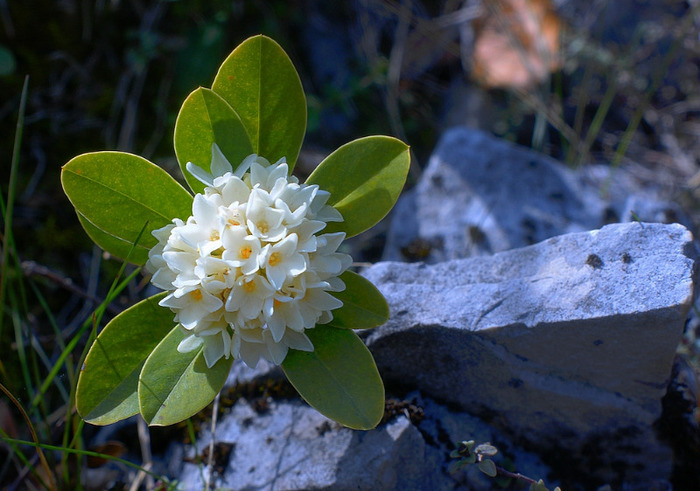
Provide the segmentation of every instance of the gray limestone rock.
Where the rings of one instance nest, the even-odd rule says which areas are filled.
[[[392,308],[389,323],[368,333],[366,338],[386,383],[410,385],[437,399],[450,402],[522,438],[543,451],[565,449],[558,457],[564,467],[590,474],[608,482],[637,481],[669,476],[671,467],[670,451],[656,440],[651,427],[662,411],[660,401],[669,378],[673,358],[693,296],[694,252],[691,233],[681,225],[634,223],[610,225],[594,231],[558,236],[532,246],[483,257],[449,261],[433,265],[383,262],[363,272],[382,291]]]
[[[548,469],[536,456],[507,443],[507,438],[480,420],[466,414],[452,411],[428,399],[424,400],[416,393],[409,396],[425,418],[413,424],[407,416],[399,415],[376,429],[365,432],[350,430],[327,419],[300,401],[274,401],[264,414],[256,413],[245,400],[239,400],[228,414],[221,419],[216,430],[215,442],[229,446],[231,452],[227,464],[220,475],[213,475],[211,481],[220,489],[253,490],[323,489],[344,490],[373,490],[377,489],[424,490],[442,489],[491,490],[494,482],[481,474],[475,466],[469,466],[462,472],[450,473],[448,454],[455,443],[465,439],[474,439],[480,442],[499,441],[505,443],[498,448],[521,470],[537,476],[547,475]],[[182,490],[202,490],[209,469],[187,462],[178,472],[174,472]],[[197,451],[200,456],[209,443],[211,433],[206,430],[198,438]],[[182,447],[178,445],[170,452],[174,457],[175,449],[182,453]],[[180,456],[171,460],[182,462]]]
[[[607,223],[636,220],[687,223],[678,205],[662,200],[649,189],[641,189],[631,174],[622,169],[612,169],[608,166],[587,166],[575,172],[547,156],[496,138],[483,132],[457,127],[446,132],[441,139],[417,185],[401,197],[394,210],[383,258],[387,260],[436,262],[492,253],[533,244],[557,235],[599,228]]]
[[[268,411],[261,414],[255,412],[246,401],[240,400],[220,422],[216,431],[216,441],[231,443],[233,447],[230,459],[223,474],[216,482],[218,487],[241,490],[334,489],[421,489],[425,468],[424,463],[425,443],[418,431],[404,416],[371,432],[358,432],[347,429],[327,419],[301,401],[273,401]],[[202,489],[202,475],[199,468],[192,464],[186,464],[179,479],[186,489]],[[205,431],[198,440],[201,447],[208,445],[209,433]]]
[[[691,234],[681,225],[627,223],[606,226],[600,230],[564,235],[530,246],[489,256],[450,261],[434,265],[383,262],[363,272],[386,295],[392,314],[388,324],[364,333],[388,388],[418,390],[406,397],[424,410],[424,420],[412,422],[402,415],[368,432],[352,431],[326,419],[301,401],[274,400],[262,414],[242,399],[218,423],[215,440],[231,447],[231,455],[214,483],[225,489],[489,489],[494,484],[471,466],[457,474],[450,474],[448,454],[460,440],[493,441],[522,474],[549,480],[548,468],[513,442],[545,456],[548,463],[573,482],[624,483],[631,490],[670,476],[672,462],[671,451],[657,439],[651,427],[661,414],[660,400],[669,379],[673,356],[693,294],[694,252]],[[199,489],[208,470],[189,463],[172,471],[185,489]],[[276,368],[262,365],[256,370],[233,370],[230,383],[281,376]],[[206,428],[197,440],[199,455],[211,438]],[[182,446],[177,446],[171,462],[182,462]]]
[[[495,138],[485,133],[464,128],[453,128],[443,135],[416,187],[400,199],[395,208],[385,251],[385,260],[423,259],[432,262],[491,253],[532,244],[556,235],[599,227],[604,203],[593,194],[586,193],[582,184],[561,164],[543,155]],[[415,248],[419,248],[418,257],[411,256]]]

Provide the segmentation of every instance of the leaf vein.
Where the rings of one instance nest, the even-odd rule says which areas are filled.
[[[147,204],[138,201],[131,196],[125,193],[113,188],[111,188],[99,181],[77,173],[69,169],[65,169],[65,171],[70,173],[77,177],[77,178],[84,179],[93,183],[98,186],[111,191],[138,205],[152,213],[169,221],[176,217],[169,217],[147,205]]]

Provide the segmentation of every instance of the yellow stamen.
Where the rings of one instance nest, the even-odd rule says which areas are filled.
[[[242,259],[246,259],[246,260],[250,258],[252,254],[252,248],[249,246],[245,246],[240,249],[239,253],[239,257]]]
[[[242,286],[245,292],[247,293],[251,293],[255,291],[256,290],[256,286],[254,281],[251,281],[244,283]]]
[[[269,228],[270,228],[266,221],[262,221],[257,224],[258,231],[259,230],[262,234],[266,234],[269,232]]]
[[[219,240],[220,238],[219,232],[215,230],[213,230],[210,236],[210,240],[213,241]]]
[[[268,261],[269,265],[274,267],[275,266],[279,264],[282,260],[282,255],[278,252],[273,252],[270,256],[270,257]]]
[[[202,300],[203,296],[201,291],[199,290],[194,290],[190,292],[189,293],[189,294],[192,300],[197,301],[198,301]]]

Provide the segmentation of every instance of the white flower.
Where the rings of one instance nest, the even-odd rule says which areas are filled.
[[[335,252],[345,237],[345,233],[334,233],[332,234],[324,234],[316,238],[316,243],[317,247],[315,253],[310,254],[310,268],[322,278],[327,278],[339,275],[349,267],[352,261],[350,257],[346,254]]]
[[[265,159],[256,155],[249,156],[234,170],[217,145],[213,145],[210,172],[189,162],[185,168],[206,186],[203,193],[195,196],[190,217],[185,221],[174,219],[173,223],[153,232],[159,243],[150,250],[147,268],[153,272],[153,284],[170,292],[159,304],[171,309],[186,336],[177,349],[182,353],[202,348],[207,365],[211,367],[222,357],[239,358],[253,368],[261,357],[277,364],[282,363],[289,349],[312,351],[314,347],[304,331],[333,319],[331,311],[342,306],[342,302],[328,292],[342,291],[345,286],[338,276],[351,265],[351,257],[336,250],[346,235],[342,233],[317,235],[329,221],[342,221],[341,213],[326,204],[330,195],[316,186],[301,184],[291,175],[284,158],[272,165]]]
[[[213,366],[219,359],[231,350],[231,337],[226,322],[221,319],[208,324],[206,331],[190,334],[179,344],[177,348],[179,352],[186,353],[196,349],[203,345],[203,349],[205,360],[209,367]]]
[[[170,308],[176,312],[175,320],[181,324],[184,328],[192,330],[197,328],[201,320],[210,314],[216,312],[223,307],[223,301],[218,297],[202,289],[192,289],[179,295],[177,290],[164,298],[158,304]]]
[[[214,195],[215,197],[208,198],[198,193],[194,198],[193,205],[193,216],[189,218],[187,224],[178,231],[181,239],[192,248],[197,250],[203,256],[207,256],[222,246],[221,237],[221,224],[217,213],[218,205],[217,201],[220,201],[220,195]]]
[[[276,242],[284,238],[287,234],[287,230],[282,222],[285,217],[285,210],[275,208],[269,193],[259,188],[254,188],[250,194],[246,209],[246,221],[248,228],[253,235],[266,242]]]
[[[172,230],[177,225],[173,224],[169,224],[161,228],[153,231],[152,234],[158,239],[158,243],[149,251],[149,258],[146,264],[146,268],[150,271],[155,271],[151,280],[154,285],[162,289],[166,290],[170,289],[173,282],[177,276],[176,272],[167,267],[167,262],[162,258],[163,251]],[[182,222],[179,219],[180,225]]]
[[[258,318],[267,299],[272,297],[275,291],[268,281],[264,276],[258,274],[249,276],[242,276],[231,290],[226,300],[225,308],[229,312],[239,312],[245,320],[250,320]]]
[[[276,290],[281,290],[285,283],[304,272],[307,268],[306,259],[297,249],[298,241],[298,236],[293,233],[266,249],[266,254],[263,262],[267,275],[268,279]]]
[[[251,275],[258,271],[262,257],[262,247],[259,239],[252,235],[248,235],[248,230],[243,227],[236,227],[224,230],[223,241],[224,250],[221,257],[229,264],[235,267],[241,267],[241,272],[245,275]]]
[[[211,256],[197,258],[194,272],[204,290],[215,295],[221,294],[224,290],[231,289],[235,283],[236,277],[236,266],[223,259]]]

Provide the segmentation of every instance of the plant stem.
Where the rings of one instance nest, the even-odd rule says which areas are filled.
[[[209,491],[210,488],[211,478],[214,471],[213,465],[214,461],[214,449],[215,433],[218,415],[219,406],[221,394],[221,391],[219,391],[216,396],[214,400],[213,408],[212,412],[211,433],[211,439],[209,447],[209,452],[207,465],[209,469],[206,480],[205,486],[205,490]]]
[[[538,482],[533,479],[523,475],[519,473],[514,473],[507,470],[501,467],[496,466],[496,470],[499,475],[510,478],[523,481],[529,484],[535,484]]]

